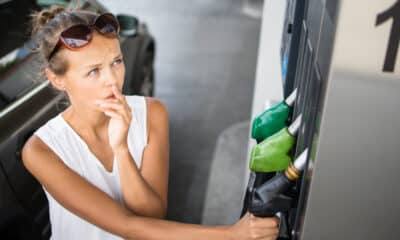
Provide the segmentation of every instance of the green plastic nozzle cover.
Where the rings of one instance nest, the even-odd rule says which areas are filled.
[[[259,143],[265,139],[271,136],[276,133],[283,128],[286,127],[286,122],[288,118],[291,108],[284,102],[286,101],[281,101],[281,102],[269,109],[264,112],[253,120],[252,129],[252,138],[256,140]]]
[[[280,130],[280,131],[266,139],[257,145],[253,147],[250,158],[249,166],[251,171],[256,172],[274,172],[281,171],[287,168],[292,159],[288,154],[295,142],[295,137],[288,132],[288,128],[284,128]]]

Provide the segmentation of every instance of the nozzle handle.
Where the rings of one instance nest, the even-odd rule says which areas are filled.
[[[293,106],[297,96],[297,88],[285,99],[285,103],[289,106],[291,107]]]
[[[297,170],[301,172],[302,171],[305,169],[306,163],[308,156],[308,148],[306,148],[295,160],[293,164],[293,165],[296,169]]]
[[[288,128],[288,132],[293,136],[295,136],[297,133],[301,125],[302,121],[302,114],[299,114],[299,115],[295,120]]]

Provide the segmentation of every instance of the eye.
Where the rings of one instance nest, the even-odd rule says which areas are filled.
[[[99,70],[99,68],[95,68],[91,70],[90,70],[87,75],[87,76],[91,77],[89,76],[94,76],[98,74]]]
[[[113,63],[113,65],[118,65],[122,63],[123,62],[122,58],[118,58],[120,59],[116,59]]]

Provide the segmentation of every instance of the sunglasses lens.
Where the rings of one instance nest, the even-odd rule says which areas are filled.
[[[99,32],[105,35],[112,36],[116,36],[118,35],[119,27],[118,21],[116,19],[112,14],[103,14],[97,19],[94,25]]]
[[[84,25],[78,25],[70,28],[65,31],[61,34],[63,41],[68,47],[73,48],[78,48],[82,47],[87,44],[90,40],[91,36],[91,29],[88,27]]]

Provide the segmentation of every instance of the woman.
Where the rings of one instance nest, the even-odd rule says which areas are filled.
[[[50,216],[53,239],[132,239],[275,239],[277,235],[277,220],[273,218],[256,218],[248,214],[233,226],[201,226],[162,220],[165,216],[167,207],[168,159],[169,152],[168,131],[168,114],[164,105],[158,99],[135,96],[125,96],[121,94],[125,69],[118,39],[119,25],[112,14],[97,15],[93,13],[81,11],[68,11],[61,8],[54,7],[33,15],[33,33],[37,38],[40,52],[47,61],[44,71],[46,76],[55,88],[66,93],[71,103],[67,109],[38,129],[25,145],[22,154],[24,165],[42,184],[49,202]]]

